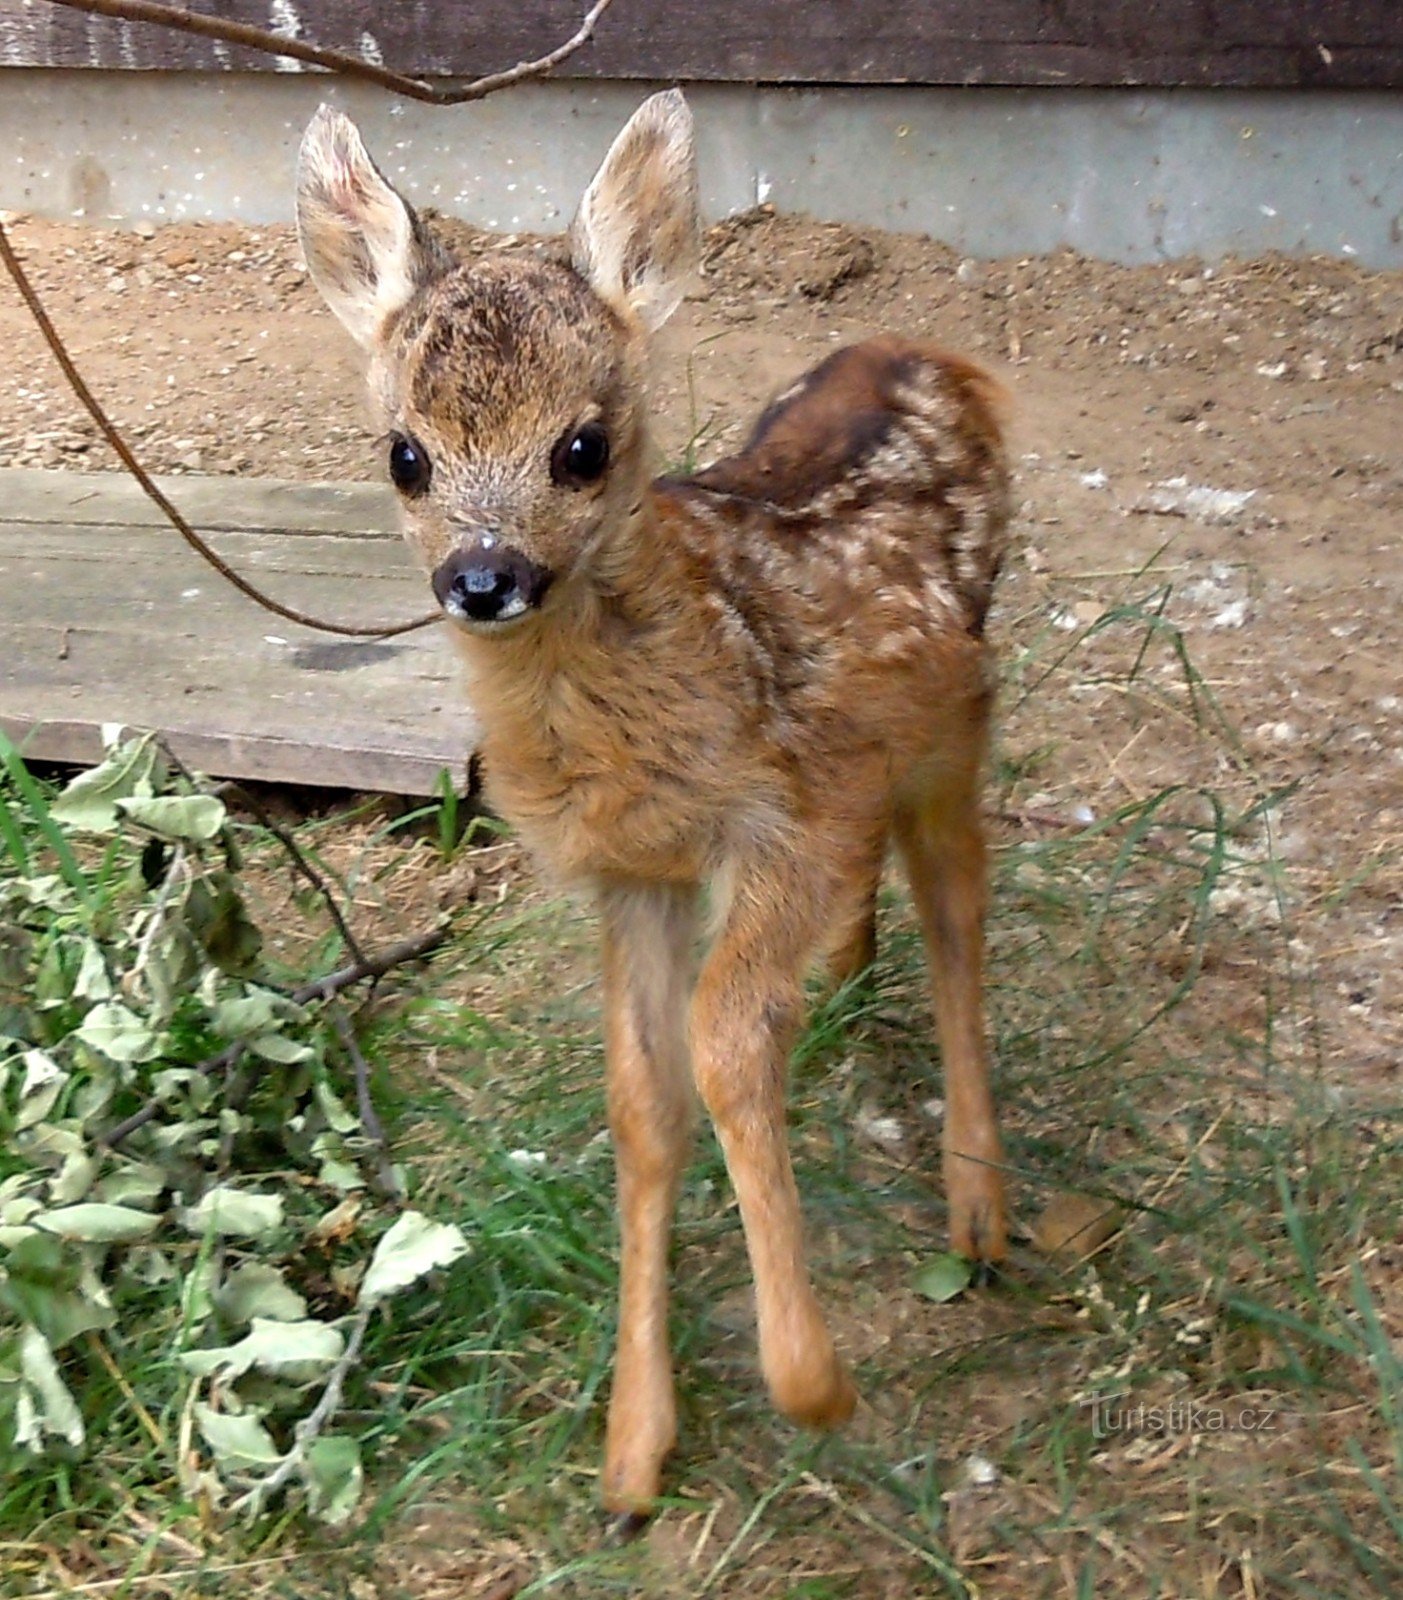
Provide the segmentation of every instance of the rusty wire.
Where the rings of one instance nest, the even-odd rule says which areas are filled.
[[[246,596],[280,617],[319,631],[353,637],[388,638],[423,627],[442,618],[439,610],[406,623],[378,625],[352,625],[327,622],[273,598],[238,573],[191,525],[145,470],[81,375],[30,282],[12,246],[5,224],[0,220],[0,258],[74,392],[124,466],[192,549]]]

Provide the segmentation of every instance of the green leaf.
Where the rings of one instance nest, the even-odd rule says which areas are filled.
[[[49,1182],[48,1197],[51,1204],[61,1206],[73,1205],[87,1197],[103,1159],[90,1151],[85,1150],[72,1153],[66,1158],[61,1169]]]
[[[96,1184],[93,1191],[94,1198],[116,1205],[134,1206],[138,1209],[151,1209],[156,1205],[168,1184],[167,1176],[156,1166],[143,1163],[132,1162],[107,1175]]]
[[[71,992],[75,998],[96,1001],[108,1000],[112,993],[112,985],[101,947],[95,939],[85,939],[78,973]]]
[[[35,1233],[14,1245],[7,1255],[0,1281],[0,1301],[22,1322],[34,1325],[56,1350],[87,1331],[111,1327],[117,1318],[113,1310],[84,1279],[74,1252],[56,1237]]]
[[[152,794],[159,775],[157,753],[149,737],[125,743],[99,765],[80,774],[69,783],[50,807],[50,815],[55,822],[70,829],[101,833],[114,832],[118,824],[117,801],[135,796]]]
[[[281,1196],[252,1193],[227,1186],[217,1186],[207,1191],[198,1204],[183,1211],[180,1220],[187,1230],[200,1236],[210,1231],[217,1235],[261,1238],[282,1226],[284,1201]]]
[[[363,1471],[358,1443],[354,1438],[340,1435],[326,1435],[315,1440],[306,1451],[302,1467],[302,1476],[308,1492],[308,1508],[312,1516],[331,1526],[343,1524],[352,1514],[359,1499],[363,1483]]]
[[[20,1100],[15,1122],[15,1130],[24,1130],[48,1118],[69,1076],[46,1052],[36,1049],[25,1050],[22,1057],[25,1067],[25,1075],[20,1088]]]
[[[115,807],[121,815],[149,832],[169,841],[207,842],[218,836],[228,818],[224,801],[213,795],[192,794],[188,795],[136,796],[119,799]]]
[[[166,1253],[153,1247],[139,1246],[124,1253],[119,1270],[123,1277],[147,1287],[153,1287],[171,1282],[178,1276],[177,1268]]]
[[[38,1329],[28,1326],[19,1337],[21,1390],[16,1408],[15,1442],[37,1453],[43,1450],[45,1435],[56,1435],[75,1448],[82,1444],[85,1436],[83,1422],[76,1404],[60,1373],[50,1343]]]
[[[359,1119],[325,1081],[318,1081],[313,1088],[314,1097],[330,1128],[339,1134],[349,1134],[359,1130]]]
[[[160,1044],[159,1035],[141,1018],[119,1001],[108,1001],[95,1006],[75,1032],[76,1036],[91,1048],[117,1062],[130,1063],[149,1060],[159,1052]]]
[[[182,1352],[178,1358],[184,1367],[198,1377],[220,1376],[227,1379],[237,1378],[254,1368],[298,1382],[312,1382],[326,1373],[342,1356],[345,1339],[335,1327],[313,1320],[290,1322],[254,1318],[248,1336],[231,1346]]]
[[[219,1037],[231,1040],[254,1040],[270,1032],[275,1032],[284,1021],[298,1019],[302,1013],[292,1002],[268,989],[251,988],[244,995],[219,1001],[212,1009],[211,1020],[214,1031]]]
[[[253,969],[261,948],[262,936],[248,915],[234,878],[229,873],[213,873],[192,883],[185,902],[185,916],[189,929],[210,960],[221,970],[233,976],[244,976]]]
[[[219,1311],[232,1322],[239,1324],[248,1323],[257,1318],[281,1322],[294,1322],[307,1319],[307,1305],[305,1299],[288,1285],[279,1269],[262,1262],[248,1262],[235,1269],[214,1293],[214,1302]]]
[[[282,1459],[282,1454],[256,1414],[235,1415],[217,1411],[203,1402],[196,1402],[194,1408],[195,1421],[218,1466],[228,1471],[262,1467],[275,1467]]]
[[[81,1242],[98,1243],[125,1243],[147,1238],[160,1224],[159,1216],[127,1207],[96,1202],[86,1202],[37,1213],[31,1220],[34,1225],[59,1237]]]
[[[292,1065],[312,1058],[315,1053],[311,1047],[300,1043],[282,1034],[269,1033],[258,1036],[249,1042],[249,1048],[260,1057],[279,1065]]]
[[[964,1256],[948,1252],[933,1258],[920,1268],[911,1280],[911,1287],[924,1297],[938,1303],[944,1303],[954,1299],[968,1287],[973,1278],[973,1263]]]
[[[360,1286],[358,1305],[374,1306],[437,1267],[446,1266],[469,1251],[470,1247],[462,1231],[454,1225],[436,1223],[416,1211],[406,1211],[396,1221],[379,1242]]]
[[[0,762],[23,801],[28,817],[38,829],[52,850],[62,872],[62,880],[54,878],[55,885],[65,880],[72,894],[86,905],[92,903],[91,889],[63,831],[55,822],[50,808],[40,787],[33,778],[14,744],[0,731]],[[25,887],[32,899],[39,879],[27,879]]]

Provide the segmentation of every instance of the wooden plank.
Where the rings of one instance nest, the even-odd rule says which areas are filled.
[[[349,538],[364,534],[380,539],[397,528],[396,496],[388,485],[365,483],[341,484],[279,480],[246,480],[222,476],[189,474],[156,476],[157,485],[199,531],[234,529],[298,532],[333,532]],[[105,523],[129,527],[169,527],[168,519],[126,472],[66,473],[43,469],[12,468],[4,470],[5,502],[0,511],[0,523],[50,523],[77,527]]]
[[[286,623],[236,593],[168,530],[118,520],[120,510],[143,511],[120,476],[0,471],[0,726],[33,757],[84,762],[99,757],[103,724],[160,729],[191,764],[217,775],[415,794],[432,794],[445,767],[462,787],[477,725],[459,684],[452,654],[438,627],[390,640],[344,640]],[[365,523],[389,518],[386,497],[378,487],[176,479],[187,503],[231,527],[210,534],[217,549],[288,602],[337,621],[394,621],[432,609],[427,587],[397,533],[371,531]]]
[[[559,76],[732,81],[859,83],[1397,87],[1403,84],[1403,39],[1396,0],[1086,0],[1074,6],[1057,0],[889,0],[878,6],[845,0],[619,0],[600,21],[595,40],[562,65]],[[291,0],[279,10],[297,37],[379,58],[399,70],[430,76],[472,76],[539,55],[572,34],[585,8],[582,0],[424,0]],[[149,25],[122,24],[35,0],[0,0],[0,64],[207,71],[279,71],[278,59]],[[262,27],[269,26],[268,0],[199,0],[192,8]]]

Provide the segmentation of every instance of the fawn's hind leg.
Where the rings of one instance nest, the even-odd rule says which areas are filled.
[[[646,1511],[660,1490],[662,1463],[675,1442],[675,1403],[667,1327],[669,1238],[678,1186],[690,1142],[694,1103],[685,1032],[697,898],[690,887],[608,886],[601,894],[603,934],[609,1118],[615,1151],[621,1238],[621,1278],[618,1340],[608,1417],[602,1497],[607,1510],[621,1512]]]
[[[886,855],[887,835],[885,825],[867,848],[855,858],[835,899],[836,911],[825,946],[823,962],[826,974],[835,987],[857,978],[871,967],[875,959],[877,943],[876,932],[877,902]]]
[[[943,1163],[953,1249],[972,1258],[993,1261],[1006,1255],[1006,1220],[1001,1146],[989,1082],[982,999],[983,922],[986,894],[985,847],[979,809],[979,758],[983,739],[975,738],[966,764],[941,770],[933,788],[902,798],[893,830],[907,871],[926,942],[943,1062],[946,1105],[943,1144]]]

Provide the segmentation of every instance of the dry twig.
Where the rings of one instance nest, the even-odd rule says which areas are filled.
[[[450,87],[399,73],[348,52],[308,43],[245,24],[146,0],[51,0],[49,4],[129,22],[151,23],[269,54],[295,59],[308,65],[367,81],[409,98],[439,106],[451,106],[478,100],[504,87],[546,75],[588,43],[601,16],[607,11],[613,0],[594,0],[576,32],[567,41],[540,57],[479,78],[464,86]]]

